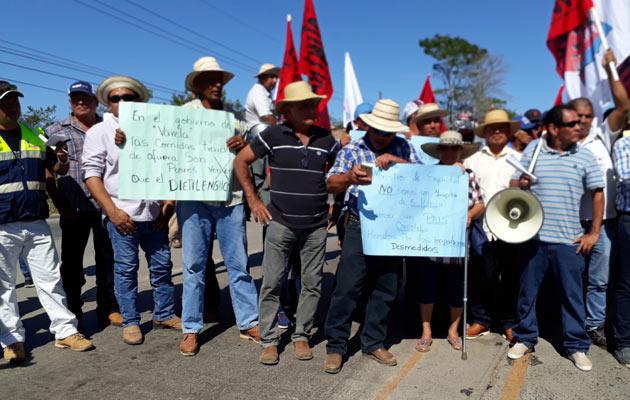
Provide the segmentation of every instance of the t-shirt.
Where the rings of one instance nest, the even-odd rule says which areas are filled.
[[[18,128],[8,131],[0,130],[0,136],[14,153],[16,158],[20,158],[21,138],[21,129],[18,125]],[[50,147],[46,147],[46,153],[45,164],[46,168],[52,169],[58,161],[55,151]]]
[[[578,146],[582,146],[592,152],[597,160],[598,164],[603,175],[605,184],[604,189],[605,205],[603,217],[605,219],[615,218],[617,214],[615,204],[616,194],[615,173],[610,153],[603,141],[591,133],[582,143],[578,143]],[[590,221],[593,219],[592,210],[593,212],[593,202],[591,192],[586,192],[582,199],[580,209],[580,219]]]
[[[268,115],[272,115],[273,105],[273,100],[269,91],[260,83],[256,83],[250,90],[247,96],[245,108],[246,114],[245,114],[247,126],[249,130],[255,125],[262,122],[262,117]]]

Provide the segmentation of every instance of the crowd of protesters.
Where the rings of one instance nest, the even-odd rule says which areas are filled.
[[[236,155],[227,202],[120,199],[118,195],[119,149],[127,139],[119,124],[120,101],[147,102],[151,94],[139,80],[125,76],[107,77],[95,91],[88,82],[75,82],[68,91],[71,114],[43,131],[21,121],[20,91],[8,82],[0,81],[0,341],[6,359],[14,364],[26,360],[24,329],[20,320],[16,290],[18,261],[50,319],[56,347],[85,352],[95,345],[76,330],[82,318],[83,256],[90,234],[94,237],[98,324],[122,326],[122,340],[131,346],[144,343],[137,306],[139,249],[146,253],[153,296],[153,326],[183,332],[180,354],[193,357],[200,350],[199,335],[207,321],[216,319],[218,287],[211,256],[215,234],[227,269],[231,299],[240,337],[262,345],[261,364],[278,364],[281,331],[293,324],[291,337],[298,360],[314,358],[309,343],[322,293],[322,279],[328,231],[335,224],[342,248],[329,307],[323,322],[326,345],[325,372],[338,374],[345,360],[353,319],[359,314],[361,351],[383,365],[397,365],[397,357],[386,348],[390,315],[401,286],[420,317],[416,351],[429,352],[432,344],[432,316],[442,274],[447,278],[446,296],[450,314],[447,339],[453,350],[462,350],[462,336],[473,339],[498,330],[511,344],[507,357],[517,359],[534,349],[539,336],[536,307],[539,290],[548,270],[562,310],[563,350],[580,371],[593,369],[587,355],[591,343],[613,350],[618,362],[630,368],[630,137],[620,134],[628,125],[628,95],[621,82],[609,79],[614,106],[602,116],[596,116],[588,98],[575,99],[542,113],[534,108],[511,120],[505,110],[489,110],[480,124],[466,111],[454,116],[450,131],[443,128],[449,113],[435,104],[413,100],[401,111],[397,102],[387,99],[357,107],[353,125],[365,133],[353,141],[347,133],[337,138],[328,130],[317,126],[318,104],[326,96],[316,95],[306,81],[286,85],[283,99],[274,104],[272,94],[280,69],[265,63],[246,99],[246,121],[236,120],[234,135],[225,144]],[[416,135],[440,138],[438,142],[422,144],[422,151],[446,166],[458,166],[469,176],[467,226],[476,236],[470,248],[470,320],[462,325],[464,276],[462,258],[374,256],[364,255],[358,199],[359,187],[373,182],[367,164],[383,170],[400,163],[423,163],[409,138]],[[529,191],[540,200],[546,219],[535,238],[520,244],[512,244],[494,235],[483,219],[485,207],[495,194],[512,186]],[[222,100],[223,88],[235,75],[221,68],[214,57],[197,59],[184,84],[195,98],[182,107],[227,111]],[[246,231],[247,218],[263,224],[264,251],[260,292],[249,272]],[[176,315],[170,247],[182,245],[183,293],[181,318]],[[46,218],[49,214],[46,191],[60,212],[61,254],[59,258]],[[518,158],[526,169],[535,161],[536,181],[518,171],[507,159]],[[609,61],[616,61],[611,51],[606,51],[603,63],[610,78]],[[95,113],[99,103],[110,110],[104,117]]]

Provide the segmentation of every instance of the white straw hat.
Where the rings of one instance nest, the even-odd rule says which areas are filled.
[[[298,102],[313,99],[317,100],[318,103],[327,96],[323,95],[318,95],[313,92],[310,85],[304,81],[296,81],[287,85],[284,89],[285,98],[277,102],[275,110],[276,114],[284,114],[287,103]]]
[[[407,126],[403,125],[399,120],[400,112],[400,108],[397,103],[390,99],[382,99],[377,102],[371,112],[372,113],[360,114],[359,116],[361,120],[371,127],[382,131],[396,133],[408,130]]]
[[[202,73],[207,72],[220,72],[223,77],[223,85],[230,81],[234,76],[234,74],[222,69],[219,65],[217,61],[214,57],[207,56],[199,59],[194,63],[193,68],[193,72],[191,72],[186,76],[185,85],[186,89],[192,92],[196,92],[198,90],[194,86],[194,81],[196,77]]]
[[[489,111],[486,115],[485,114],[484,123],[473,129],[474,133],[479,137],[485,138],[484,130],[486,126],[493,124],[497,124],[504,123],[508,124],[510,128],[510,136],[519,130],[521,125],[520,121],[510,120],[507,112],[501,109],[498,109]]]
[[[99,86],[97,90],[96,96],[99,102],[103,105],[108,106],[108,97],[110,92],[115,89],[122,88],[126,88],[131,90],[139,96],[139,102],[147,102],[150,97],[149,91],[142,83],[135,79],[127,76],[113,76],[105,79]]]
[[[274,66],[276,65],[270,64],[263,64],[260,68],[258,73],[253,77],[258,77],[262,75],[267,75],[278,76],[280,72],[281,68]]]
[[[444,117],[448,115],[448,110],[440,110],[438,103],[427,103],[419,106],[415,114],[410,123],[415,123],[419,121],[424,119],[428,119],[436,117]]]

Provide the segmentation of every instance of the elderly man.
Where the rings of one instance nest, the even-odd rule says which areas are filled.
[[[410,124],[416,124],[420,136],[439,137],[442,130],[443,122],[442,118],[448,115],[448,111],[439,109],[438,103],[427,103],[419,106],[414,116],[411,120]]]
[[[368,125],[368,132],[363,138],[353,141],[340,151],[334,165],[328,173],[328,191],[332,193],[341,193],[347,190],[348,217],[340,264],[336,276],[336,282],[325,324],[325,333],[327,340],[327,356],[323,366],[327,373],[338,373],[341,369],[343,357],[347,350],[347,342],[351,332],[352,314],[362,295],[366,295],[367,301],[364,326],[361,335],[361,347],[363,352],[382,364],[392,366],[397,364],[396,357],[383,347],[387,334],[387,322],[390,310],[397,293],[398,276],[402,267],[402,259],[398,257],[388,257],[368,256],[363,254],[358,203],[359,185],[367,185],[371,183],[371,177],[360,166],[364,163],[374,163],[379,169],[387,169],[392,163],[419,163],[419,158],[416,152],[407,140],[396,136],[396,133],[404,130],[405,126],[399,122],[399,106],[394,101],[387,99],[378,101],[370,114],[361,114],[360,118]]]
[[[287,122],[277,127],[269,128],[252,140],[251,144],[238,154],[234,162],[235,171],[243,188],[255,219],[263,224],[268,224],[263,262],[263,280],[259,299],[260,325],[260,334],[263,351],[260,359],[263,364],[273,365],[278,363],[278,347],[280,339],[276,326],[276,316],[280,301],[279,296],[286,273],[285,267],[294,247],[298,245],[301,261],[301,288],[296,315],[296,328],[292,335],[296,356],[300,361],[314,358],[308,342],[320,296],[327,235],[328,211],[325,171],[327,165],[333,165],[337,152],[338,144],[330,131],[314,126],[319,101],[326,97],[314,94],[307,82],[299,81],[286,86],[284,99],[277,103],[277,112],[287,116]],[[273,178],[271,182],[271,201],[268,209],[254,191],[248,166],[257,159],[268,155]]]
[[[68,302],[68,307],[80,321],[82,317],[81,289],[85,282],[83,267],[83,259],[86,245],[92,231],[95,254],[96,276],[96,310],[99,323],[104,326],[110,323],[117,326],[122,326],[122,319],[114,292],[113,249],[107,232],[102,224],[102,215],[100,207],[90,200],[90,193],[83,180],[80,165],[86,131],[102,120],[96,112],[97,102],[91,83],[80,81],[72,84],[68,90],[71,112],[68,117],[50,126],[46,131],[48,136],[58,135],[67,140],[69,165],[68,175],[55,179],[51,176],[47,180],[47,190],[60,214],[59,224],[62,232],[61,249],[61,275]]]
[[[517,308],[517,322],[512,331],[518,341],[507,354],[510,359],[518,359],[533,349],[538,340],[538,326],[536,314],[536,305],[538,290],[549,268],[556,277],[561,300],[562,322],[564,337],[563,344],[568,356],[579,370],[588,371],[592,369],[592,364],[586,355],[591,342],[585,328],[585,311],[583,297],[582,277],[585,267],[585,257],[598,241],[604,207],[604,180],[595,157],[588,149],[576,145],[580,134],[580,120],[572,105],[562,105],[552,108],[547,114],[545,120],[549,136],[539,143],[540,151],[534,170],[537,180],[534,184],[528,176],[517,171],[513,176],[509,186],[530,189],[542,204],[545,216],[543,225],[536,238],[522,245],[519,249],[518,259],[522,270]],[[582,196],[589,191],[593,198],[593,218],[591,230],[586,234],[580,224],[579,207]],[[523,155],[522,162],[525,168],[530,166],[536,146],[530,146]]]
[[[242,189],[232,175],[232,198],[225,202],[181,201],[177,203],[177,213],[182,232],[183,248],[183,269],[184,277],[182,318],[184,338],[180,344],[181,355],[194,356],[198,351],[198,336],[203,327],[203,300],[207,258],[213,242],[212,231],[216,232],[227,270],[232,304],[241,338],[259,343],[257,294],[254,281],[247,271],[248,260],[246,231]],[[222,69],[214,57],[202,57],[194,63],[193,71],[186,76],[185,87],[197,95],[195,100],[183,106],[200,109],[224,110],[221,98],[224,85],[232,79],[234,75]],[[226,143],[228,150],[238,153],[245,147],[244,135],[246,131],[243,122],[237,120],[235,136],[231,137]]]
[[[24,95],[13,85],[5,81],[0,81],[0,288],[0,344],[4,349],[4,358],[13,364],[25,361],[25,331],[20,319],[16,290],[16,282],[18,258],[22,257],[29,266],[39,299],[51,322],[50,330],[55,336],[55,346],[80,351],[89,350],[93,344],[77,331],[78,321],[68,309],[61,280],[59,262],[49,225],[45,221],[49,214],[45,191],[45,169],[61,175],[66,174],[69,164],[64,142],[59,142],[54,151],[45,145],[37,131],[18,121],[21,115],[20,98]]]
[[[137,273],[139,265],[139,245],[144,250],[149,264],[150,276],[154,302],[153,319],[154,327],[181,330],[181,319],[175,315],[174,304],[174,288],[171,278],[172,265],[168,239],[168,221],[174,211],[174,201],[163,201],[119,199],[118,194],[119,149],[115,142],[115,137],[119,127],[119,105],[121,101],[133,101],[146,102],[150,96],[145,86],[135,79],[125,76],[113,76],[106,79],[99,85],[96,96],[99,102],[109,108],[112,117],[95,125],[86,132],[81,165],[85,182],[93,197],[103,209],[104,224],[109,233],[114,251],[114,269],[115,291],[123,319],[123,341],[130,345],[140,345],[144,340],[140,327],[140,315],[137,309]]]
[[[489,240],[483,247],[482,254],[477,254],[472,247],[470,268],[471,282],[471,311],[473,324],[466,331],[467,338],[473,339],[488,333],[493,321],[497,324],[508,340],[513,341],[512,330],[515,321],[516,303],[518,292],[518,277],[514,267],[516,260],[514,259],[515,247],[493,236],[486,226],[484,230]],[[498,192],[509,187],[510,180],[516,169],[506,161],[510,155],[520,160],[521,154],[507,146],[510,138],[520,128],[520,121],[511,121],[504,110],[497,109],[487,113],[483,124],[473,129],[476,136],[485,139],[486,143],[478,152],[465,160],[463,165],[473,171],[482,190],[485,205]]]

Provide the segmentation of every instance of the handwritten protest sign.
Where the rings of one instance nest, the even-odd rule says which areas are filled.
[[[439,160],[428,155],[422,150],[421,146],[426,143],[438,143],[440,138],[434,137],[416,136],[412,136],[410,140],[423,164],[428,165],[435,165],[439,163]]]
[[[349,133],[351,137],[351,141],[355,141],[356,140],[364,137],[366,133],[366,131],[360,130],[351,130]]]
[[[234,135],[234,114],[221,111],[198,109],[164,105],[130,102],[122,102],[119,107],[120,127],[126,134],[126,142],[120,152],[119,167],[119,197],[130,199],[197,200],[226,201],[229,195],[234,155],[226,146],[226,140]]]
[[[465,251],[465,238],[468,204],[468,174],[462,174],[461,167],[441,166],[427,166],[415,164],[397,164],[382,172],[375,168],[371,185],[360,186],[358,203],[360,214],[363,247],[364,253],[370,255],[464,257]]]

